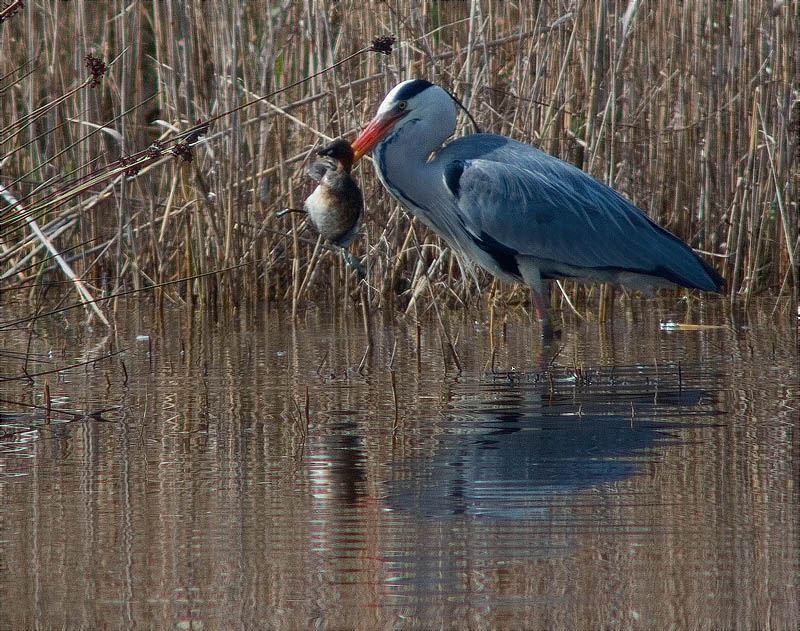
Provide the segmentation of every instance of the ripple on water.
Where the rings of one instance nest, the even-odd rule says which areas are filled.
[[[797,415],[796,353],[771,330],[658,331],[658,311],[599,332],[588,324],[567,335],[551,371],[539,371],[527,323],[508,326],[502,338],[468,322],[455,332],[465,372],[456,376],[444,366],[436,323],[422,330],[418,356],[416,327],[375,322],[370,353],[359,321],[309,314],[292,326],[289,318],[274,316],[196,331],[177,315],[160,329],[131,310],[117,335],[130,341],[146,330],[150,339],[120,356],[128,378],[123,382],[120,359],[71,371],[68,379],[50,382],[53,400],[67,408],[91,410],[119,406],[103,420],[55,421],[45,427],[41,416],[0,416],[0,565],[0,598],[16,607],[0,611],[0,627],[119,627],[292,628],[315,625],[339,628],[462,626],[513,628],[635,626],[797,627],[796,581],[798,576]],[[68,365],[86,357],[80,335],[56,328],[32,342],[45,370],[53,368],[52,344]],[[3,382],[0,399],[37,402],[42,388]]]

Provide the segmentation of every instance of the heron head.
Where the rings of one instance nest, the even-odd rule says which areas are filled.
[[[447,91],[425,80],[415,79],[400,83],[387,94],[374,117],[353,143],[354,162],[373,150],[376,145],[396,131],[414,121],[423,121],[427,123],[426,135],[434,145],[431,150],[435,149],[454,132],[456,121],[455,103]]]

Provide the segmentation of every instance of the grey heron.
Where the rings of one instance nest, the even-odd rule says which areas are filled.
[[[625,197],[579,169],[533,147],[501,135],[476,133],[444,143],[456,131],[456,105],[449,92],[427,81],[418,79],[401,82],[386,95],[375,116],[353,143],[355,161],[371,151],[377,175],[389,193],[466,258],[503,280],[523,282],[530,286],[535,311],[545,337],[552,337],[543,280],[560,278],[613,283],[650,293],[657,287],[680,286],[720,293],[725,280],[684,242],[657,224]]]
[[[340,248],[345,259],[363,279],[364,275],[363,266],[347,249],[358,233],[363,211],[363,198],[360,190],[350,173],[355,155],[350,144],[345,139],[337,139],[317,151],[318,158],[307,166],[305,173],[310,179],[318,183],[311,195],[306,199],[302,210],[286,209],[278,213],[278,217],[288,212],[305,212],[313,225],[323,238]]]

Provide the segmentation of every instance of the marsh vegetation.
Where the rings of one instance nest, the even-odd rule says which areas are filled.
[[[3,298],[39,299],[44,291],[72,292],[65,264],[83,281],[83,300],[142,290],[164,300],[215,309],[275,302],[293,306],[351,295],[358,279],[296,216],[276,217],[277,210],[298,205],[306,191],[301,168],[320,144],[339,136],[353,137],[398,79],[415,76],[439,82],[461,97],[484,129],[522,139],[575,164],[628,196],[660,223],[698,249],[726,277],[731,303],[764,293],[796,299],[798,290],[798,128],[797,7],[792,3],[496,2],[371,2],[304,2],[142,3],[40,1],[5,11],[0,30],[0,152],[3,199],[0,209],[0,290]],[[350,247],[367,262],[368,282],[360,296],[371,306],[390,306],[416,315],[432,304],[474,304],[479,295],[501,305],[526,304],[525,289],[464,274],[448,247],[389,200],[366,163],[354,172],[364,190],[366,209],[363,236]],[[567,291],[586,318],[599,317],[606,290],[567,283]],[[372,38],[389,33],[398,38],[391,56],[368,51]],[[115,302],[103,300],[102,312],[113,311]],[[472,131],[466,118],[457,133]]]

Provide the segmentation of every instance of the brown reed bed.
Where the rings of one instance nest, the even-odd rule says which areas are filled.
[[[101,319],[116,306],[112,296],[151,291],[158,299],[219,309],[276,301],[297,308],[308,302],[355,297],[372,306],[390,306],[413,315],[439,305],[470,305],[482,294],[494,307],[525,303],[525,291],[482,276],[478,288],[445,245],[388,199],[368,165],[355,171],[366,195],[366,221],[353,252],[366,257],[367,285],[359,290],[355,276],[297,217],[276,218],[278,209],[296,206],[306,193],[301,166],[318,143],[342,135],[352,138],[396,81],[413,76],[440,82],[462,98],[482,128],[530,142],[577,165],[626,194],[656,220],[706,254],[726,278],[731,302],[766,293],[798,300],[798,125],[797,3],[575,2],[324,2],[320,1],[203,3],[41,0],[15,4],[0,25],[0,299],[34,299],[46,287],[79,292],[81,301]],[[565,284],[579,311],[603,314],[612,294],[603,288]],[[392,33],[399,39],[391,56],[363,53],[374,37]]]

